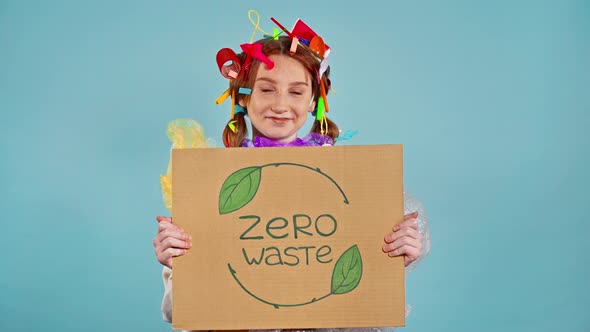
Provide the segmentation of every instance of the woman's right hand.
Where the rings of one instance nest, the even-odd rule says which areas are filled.
[[[160,216],[155,217],[159,223],[158,232],[153,241],[156,256],[159,262],[167,267],[172,268],[172,257],[176,257],[185,254],[188,249],[192,247],[192,237],[186,233],[179,227],[173,224],[171,217]]]

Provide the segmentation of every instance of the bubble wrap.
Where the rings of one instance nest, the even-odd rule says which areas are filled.
[[[423,236],[422,247],[422,253],[420,257],[409,265],[405,270],[406,276],[416,268],[428,255],[430,251],[431,243],[430,234],[430,230],[427,221],[427,217],[422,204],[417,198],[408,192],[404,192],[404,214],[406,215],[418,210],[417,220],[419,233]]]

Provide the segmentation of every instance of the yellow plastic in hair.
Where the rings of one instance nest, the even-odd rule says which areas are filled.
[[[237,128],[235,124],[236,122],[236,120],[231,120],[233,121],[228,122],[228,126],[232,132],[236,133]]]
[[[230,89],[229,88],[221,94],[215,101],[216,104],[221,104],[229,97],[230,93]]]

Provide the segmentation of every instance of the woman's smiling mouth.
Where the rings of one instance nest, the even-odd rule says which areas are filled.
[[[291,120],[290,118],[274,117],[268,117],[266,118],[274,123],[279,124],[283,124]]]

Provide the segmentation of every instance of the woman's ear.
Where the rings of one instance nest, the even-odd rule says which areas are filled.
[[[244,98],[241,98],[238,102],[239,105],[245,108],[247,108],[247,104],[244,100]]]
[[[316,103],[314,99],[313,98],[310,102],[309,108],[308,112],[313,112],[315,109]]]

